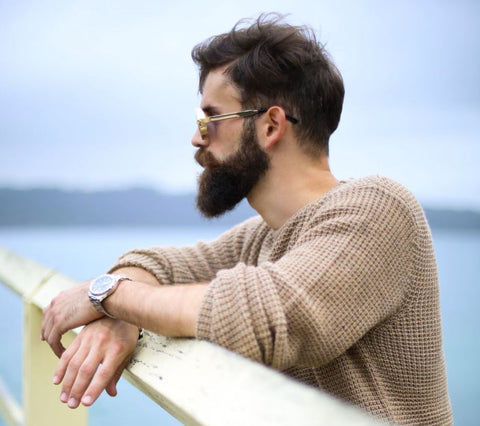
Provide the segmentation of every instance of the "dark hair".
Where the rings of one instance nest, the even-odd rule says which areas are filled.
[[[199,88],[201,93],[208,73],[220,67],[227,65],[226,73],[239,91],[242,98],[242,107],[247,108],[268,107],[274,105],[280,106],[290,115],[295,117],[300,121],[294,127],[297,137],[304,142],[304,148],[315,155],[321,151],[328,153],[329,136],[337,129],[340,118],[344,95],[344,87],[342,77],[330,58],[323,45],[317,42],[314,32],[310,28],[294,26],[281,22],[282,16],[275,14],[263,14],[248,27],[249,20],[239,21],[230,32],[212,37],[194,47],[192,51],[192,58],[199,68]]]

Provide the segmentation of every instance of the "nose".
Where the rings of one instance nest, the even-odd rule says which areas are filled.
[[[193,135],[191,141],[192,145],[197,148],[206,147],[208,144],[208,137],[207,137],[204,139],[203,140],[201,136],[198,128]]]

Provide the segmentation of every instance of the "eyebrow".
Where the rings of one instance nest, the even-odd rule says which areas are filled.
[[[210,105],[206,105],[206,106],[201,107],[201,108],[207,116],[217,115],[219,114],[219,110],[214,106]]]

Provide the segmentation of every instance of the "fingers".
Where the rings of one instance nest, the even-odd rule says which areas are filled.
[[[70,361],[73,355],[77,352],[80,345],[81,338],[76,338],[70,345],[62,354],[59,362],[55,371],[53,379],[53,383],[56,385],[62,382],[65,376],[66,371]]]
[[[61,338],[64,331],[59,328],[56,324],[61,324],[61,318],[55,318],[55,314],[52,313],[52,309],[54,305],[54,301],[52,301],[50,305],[43,311],[44,319],[41,330],[41,340],[45,341],[49,344],[56,356],[60,358],[65,349],[61,343]]]
[[[102,317],[101,313],[97,312],[91,303],[88,298],[88,290],[89,282],[84,283],[68,289],[61,292],[51,301],[49,306],[44,311],[43,320],[41,330],[41,339],[47,342],[58,357],[62,355],[64,349],[61,343],[61,337],[67,331],[86,324]]]
[[[62,402],[67,402],[69,408],[76,408],[81,402],[85,405],[90,406],[99,397],[101,393],[112,379],[115,372],[112,359],[106,358],[103,363],[98,363],[98,354],[90,352],[76,372],[73,367],[69,372],[68,377],[66,376],[64,381],[64,385],[62,389],[61,398]],[[73,378],[73,386],[69,386]],[[71,363],[75,363],[74,358]]]
[[[115,375],[116,369],[115,371],[114,363],[107,359],[106,362],[100,365],[98,369],[95,374],[95,376],[81,398],[82,405],[88,406],[92,405],[97,399],[99,397],[103,390],[107,388],[112,381]],[[114,392],[113,396],[117,395],[116,394],[116,381],[115,383]],[[72,394],[75,394],[75,389],[72,389]],[[77,382],[74,384],[77,385]]]
[[[65,350],[64,346],[62,345],[61,340],[62,335],[57,332],[53,333],[51,333],[46,340],[57,357],[60,358],[64,352]]]
[[[76,408],[79,404],[79,400],[82,394],[82,385],[84,390],[92,378],[98,365],[97,354],[94,349],[90,353],[84,349],[86,348],[80,348],[79,351],[72,356],[68,363],[68,367],[65,372],[60,396],[60,400],[65,403],[68,403],[69,408]]]
[[[116,385],[125,367],[128,363],[135,347],[138,333],[138,329],[126,323],[109,319],[103,319],[87,325],[63,354],[54,374],[54,384],[62,383],[60,400],[65,403],[71,408],[76,408],[81,403],[88,406],[94,403],[105,388],[111,397],[117,394]]]

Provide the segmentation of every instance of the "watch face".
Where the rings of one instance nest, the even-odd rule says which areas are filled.
[[[111,276],[107,275],[102,275],[94,280],[92,284],[91,292],[95,294],[102,294],[106,292],[111,289],[113,282],[114,284],[114,280]]]

